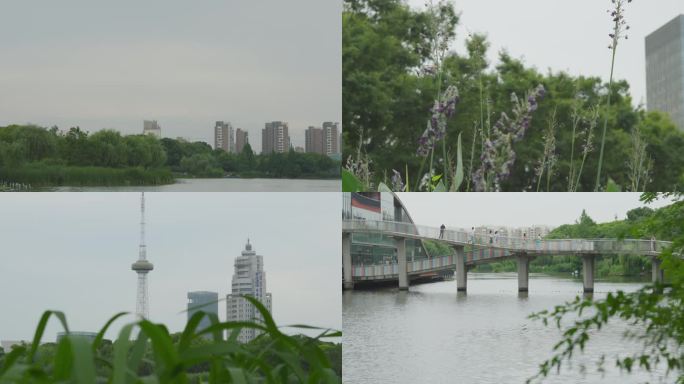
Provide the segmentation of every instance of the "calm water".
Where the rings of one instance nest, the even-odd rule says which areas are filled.
[[[484,274],[468,273],[468,295],[457,294],[455,281],[412,286],[408,293],[394,289],[345,292],[343,298],[343,383],[522,383],[536,372],[539,363],[548,358],[553,344],[559,340],[561,334],[555,329],[526,319],[530,313],[551,308],[575,297],[582,292],[581,281],[540,275],[531,275],[529,296],[518,296],[516,274]],[[596,358],[602,353],[609,357],[634,345],[622,339],[621,334],[627,327],[621,326],[603,331],[589,342],[585,355],[575,360],[574,369],[564,369],[559,376],[553,375],[543,382],[554,383],[611,383],[674,382],[673,378],[662,379],[656,374],[622,375],[615,369],[612,360],[605,362],[610,371],[603,377],[594,371]],[[595,297],[603,297],[608,291],[621,290],[634,291],[644,283],[618,283],[596,282]],[[580,363],[585,363],[588,371],[584,376],[579,369]]]
[[[178,179],[175,184],[156,186],[132,186],[110,187],[59,187],[54,190],[63,192],[72,191],[148,191],[171,192],[266,192],[274,191],[281,192],[341,192],[341,180],[316,180],[294,179],[249,179],[223,178],[221,179]]]

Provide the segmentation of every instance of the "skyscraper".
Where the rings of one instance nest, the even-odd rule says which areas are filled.
[[[324,154],[329,155],[335,154],[339,153],[338,137],[339,133],[339,124],[331,122],[323,122],[323,132]]]
[[[141,318],[148,318],[149,314],[149,300],[147,280],[147,274],[153,270],[153,264],[148,261],[146,255],[145,232],[145,205],[144,192],[142,192],[141,199],[141,211],[140,234],[139,258],[136,262],[132,264],[131,269],[137,273],[138,277],[137,291],[136,314]]]
[[[161,128],[156,120],[144,120],[143,125],[143,134],[147,135],[151,135],[158,138],[161,138]]]
[[[290,139],[288,129],[288,123],[277,121],[265,123],[265,127],[262,131],[262,154],[279,153],[284,153],[290,150]]]
[[[196,291],[192,292],[188,292],[187,297],[189,301],[187,306],[188,322],[193,315],[199,311],[201,311],[214,314],[218,316],[218,293],[205,291]],[[208,317],[204,317],[200,322],[197,329],[198,331],[203,330],[210,326],[211,323]]]
[[[243,147],[244,149],[245,144],[249,143],[248,137],[248,133],[240,128],[239,127],[236,131],[236,146],[235,144],[236,153],[242,153]]]
[[[325,154],[324,150],[323,129],[311,126],[305,131],[305,151],[308,153],[314,153]]]
[[[235,144],[234,131],[232,126],[230,122],[217,121],[215,125],[214,139],[215,143],[215,149],[222,149],[227,152],[235,152]]]
[[[251,296],[258,300],[271,312],[272,302],[271,294],[266,292],[266,275],[263,269],[263,256],[257,255],[248,239],[245,249],[235,260],[234,265],[234,274],[232,278],[231,293],[227,295],[227,321],[262,321],[263,318],[253,305],[244,299],[245,294]],[[261,333],[254,329],[242,329],[237,339],[243,343],[249,342]]]
[[[684,15],[679,15],[645,38],[646,60],[647,106],[649,111],[656,110],[666,112],[680,129],[684,129]]]

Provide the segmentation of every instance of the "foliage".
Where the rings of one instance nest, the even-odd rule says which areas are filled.
[[[684,133],[678,130],[665,114],[634,108],[628,83],[622,80],[604,81],[596,77],[572,76],[564,72],[543,73],[502,51],[496,64],[487,61],[489,44],[484,36],[475,34],[466,36],[466,53],[447,52],[438,68],[434,68],[432,27],[436,21],[429,7],[424,10],[413,10],[401,0],[346,0],[343,16],[343,81],[344,158],[365,172],[353,173],[367,190],[375,190],[381,182],[392,185],[387,179],[395,170],[401,173],[405,184],[415,191],[420,181],[424,181],[423,191],[437,187],[429,175],[442,175],[451,185],[454,157],[460,135],[466,154],[463,158],[464,181],[458,190],[474,190],[473,173],[480,168],[488,139],[492,140],[493,125],[501,111],[511,111],[511,94],[522,95],[541,84],[546,91],[522,140],[513,143],[505,150],[516,155],[509,176],[501,182],[501,191],[534,191],[540,181],[534,166],[546,155],[555,155],[552,177],[542,181],[552,191],[591,191],[595,188],[599,159],[598,146],[605,146],[601,168],[601,189],[607,189],[608,177],[624,189],[660,191],[681,190],[684,183]],[[450,86],[457,87],[459,97],[456,113],[445,122],[444,137],[434,152],[434,172],[428,171],[428,179],[422,179],[421,163],[428,169],[430,160],[415,153],[441,91]],[[555,114],[558,129],[550,136],[547,122]],[[630,163],[636,145],[646,152]],[[650,172],[646,178],[639,164],[648,165],[650,160]],[[450,19],[454,27],[458,22],[458,16]],[[548,151],[552,142],[556,145],[553,152]],[[605,143],[602,135],[605,126]]]
[[[182,334],[171,335],[163,324],[157,324],[145,319],[123,326],[116,341],[112,343],[102,339],[104,334],[114,321],[126,313],[120,313],[111,318],[93,341],[77,336],[66,336],[56,344],[40,344],[48,319],[53,316],[58,318],[66,332],[70,331],[64,313],[48,310],[41,317],[32,344],[15,348],[0,360],[0,383],[31,382],[51,383],[56,382],[83,383],[195,383],[199,382],[218,383],[340,383],[341,352],[338,346],[320,340],[342,336],[340,332],[325,330],[316,338],[289,336],[281,332],[264,306],[257,300],[247,297],[263,316],[264,322],[220,322],[215,314],[198,312],[191,318]],[[236,341],[240,330],[251,328],[264,332],[254,342],[243,345]],[[212,325],[201,331],[196,328],[205,315],[210,319]],[[225,341],[222,336],[226,330],[230,336]],[[316,329],[308,326],[296,326],[300,328]],[[339,360],[331,363],[329,356]],[[131,339],[137,329],[137,337]]]
[[[18,183],[30,187],[21,188],[21,190],[59,185],[80,186],[87,186],[156,185],[173,183],[173,174],[167,169],[162,168],[146,169],[139,167],[114,168],[87,166],[68,166],[57,164],[51,164],[47,162],[36,162],[14,167],[0,167],[0,180],[10,180],[14,183]]]
[[[666,286],[659,284],[649,285],[635,292],[627,293],[620,291],[608,294],[605,299],[579,298],[549,310],[533,314],[531,318],[539,320],[546,324],[554,324],[562,333],[561,340],[554,346],[552,357],[541,364],[537,374],[527,382],[540,381],[553,372],[559,372],[564,365],[572,360],[573,355],[582,352],[594,334],[617,323],[628,324],[624,337],[642,344],[637,351],[626,351],[615,357],[615,366],[628,373],[636,369],[651,371],[664,367],[666,374],[675,375],[677,383],[684,383],[684,291],[684,263],[681,258],[684,253],[684,204],[681,193],[668,193],[677,199],[673,204],[652,212],[643,209],[635,210],[628,217],[628,221],[635,224],[629,231],[638,236],[654,235],[659,238],[672,240],[673,244],[661,254],[662,264],[670,283]],[[603,370],[607,356],[602,356],[598,362],[598,369]],[[650,201],[656,198],[655,194],[642,194],[642,200]]]
[[[202,142],[190,142],[180,139],[164,138],[160,140],[148,135],[133,135],[123,136],[114,130],[104,130],[89,134],[76,126],[63,133],[56,127],[48,129],[30,125],[26,126],[13,125],[0,128],[0,185],[22,183],[34,186],[63,185],[103,185],[145,185],[173,183],[172,172],[192,177],[220,177],[229,176],[283,178],[339,178],[340,162],[324,155],[308,153],[296,153],[255,155],[248,143],[240,154],[229,153],[219,150],[213,150],[209,144]]]

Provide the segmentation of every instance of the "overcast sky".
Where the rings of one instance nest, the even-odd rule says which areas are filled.
[[[627,211],[645,205],[639,201],[640,193],[520,193],[402,193],[398,194],[415,223],[437,227],[443,224],[452,228],[469,228],[481,225],[519,227],[538,225],[558,226],[564,224],[573,224],[579,217],[583,209],[597,222],[614,221],[616,214],[619,219],[625,219]],[[670,200],[658,200],[649,206],[653,208],[668,205]]]
[[[310,125],[320,126],[323,121],[341,121],[341,1],[299,0],[200,1],[168,0],[97,2],[86,0],[43,1],[4,0],[0,9],[0,126],[12,123],[33,123],[45,126],[58,125],[61,129],[77,125],[90,131],[112,127],[125,133],[141,133],[143,119],[158,119],[164,137],[198,139],[213,143],[213,127],[217,120],[231,121],[235,128],[248,129],[251,146],[261,150],[261,131],[266,121],[288,121],[293,144],[304,146],[304,130]]]
[[[172,332],[182,330],[188,315],[179,313],[187,308],[187,291],[204,290],[215,291],[222,297],[229,293],[234,260],[244,248],[248,235],[257,254],[263,255],[268,290],[273,296],[273,311],[277,324],[306,324],[341,329],[340,218],[341,195],[337,193],[146,193],[148,259],[155,265],[149,276],[150,318],[168,325]],[[65,312],[72,330],[99,331],[108,318],[119,311],[135,311],[137,276],[130,268],[138,257],[139,231],[139,193],[34,193],[30,194],[4,194],[0,202],[0,287],[2,302],[0,321],[0,340],[30,339],[44,309],[57,309]],[[44,339],[52,342],[61,326],[52,319]],[[225,321],[225,302],[219,304],[219,317]]]
[[[469,32],[487,34],[491,45],[489,55],[491,63],[496,63],[499,51],[505,48],[513,57],[524,58],[526,63],[545,73],[550,68],[555,72],[564,70],[576,75],[599,76],[608,81],[611,57],[608,48],[610,41],[608,34],[612,32],[611,17],[605,12],[612,5],[610,0],[576,0],[572,1],[552,0],[456,0],[455,7],[462,15],[457,31],[456,52],[465,52],[464,42]],[[678,15],[684,13],[684,0],[635,0],[627,6],[626,18],[630,28],[628,40],[619,42],[614,78],[625,79],[630,83],[635,104],[646,102],[645,79],[645,37]],[[413,7],[424,7],[426,0],[408,0]]]

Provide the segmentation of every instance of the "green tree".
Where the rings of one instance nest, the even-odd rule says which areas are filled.
[[[533,314],[531,318],[540,320],[545,324],[555,324],[562,332],[561,340],[555,345],[552,357],[541,364],[537,375],[527,381],[540,381],[553,372],[557,371],[588,345],[596,333],[604,331],[618,319],[631,325],[625,336],[642,344],[631,351],[627,349],[614,358],[616,367],[628,373],[639,368],[649,372],[663,366],[670,377],[675,376],[677,383],[684,383],[684,348],[684,310],[684,264],[682,257],[684,250],[684,205],[681,194],[666,194],[677,198],[673,204],[657,210],[651,215],[639,221],[632,230],[633,235],[642,237],[654,234],[660,239],[672,240],[672,245],[663,251],[660,257],[669,283],[667,288],[659,284],[649,285],[635,292],[626,293],[621,291],[609,293],[605,299],[579,298],[551,310]],[[654,194],[643,194],[642,200],[651,201],[658,197]],[[604,367],[606,356],[602,356],[598,362],[599,370]]]

